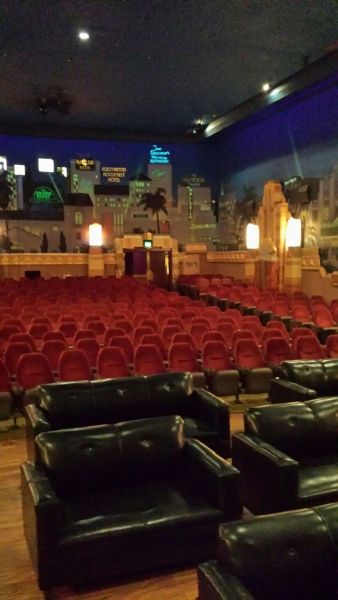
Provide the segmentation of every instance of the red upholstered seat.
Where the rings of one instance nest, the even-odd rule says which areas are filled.
[[[151,344],[141,344],[135,349],[134,360],[134,370],[135,374],[146,375],[150,375],[162,373],[166,371],[160,351],[155,345]]]
[[[59,359],[58,370],[59,377],[61,381],[68,381],[89,380],[92,378],[90,366],[86,354],[82,351],[84,350],[75,349],[71,350],[66,350],[62,352]]]
[[[106,347],[99,350],[97,361],[97,375],[102,378],[121,377],[125,377],[129,375],[129,371],[125,355],[121,348],[117,347]]]

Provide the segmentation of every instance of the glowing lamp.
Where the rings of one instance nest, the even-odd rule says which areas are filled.
[[[289,248],[294,247],[292,248],[301,247],[301,219],[297,219],[292,217],[287,221],[286,232],[286,246]]]
[[[18,164],[14,164],[14,174],[17,176],[24,176],[26,171],[25,165]]]
[[[246,228],[246,248],[249,249],[258,249],[259,247],[259,227],[257,224],[249,223]]]
[[[92,223],[89,227],[89,246],[92,247],[98,247],[102,246],[103,242],[102,229],[102,225],[98,223]]]
[[[39,172],[50,173],[54,173],[54,160],[49,158],[38,158],[38,168]]]

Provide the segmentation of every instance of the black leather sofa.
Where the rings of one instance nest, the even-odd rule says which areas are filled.
[[[230,455],[230,434],[228,405],[209,392],[201,388],[193,389],[191,373],[166,373],[147,377],[134,377],[76,382],[69,382],[41,385],[36,390],[34,404],[25,407],[27,427],[27,450],[29,459],[34,458],[34,439],[37,434],[50,430],[104,424],[144,418],[179,414],[184,420],[186,437],[193,437],[202,441],[221,455],[225,457]]]
[[[240,517],[241,511],[239,500],[239,472],[199,441],[184,438],[183,421],[178,415],[160,418],[43,433],[36,437],[37,454],[35,463],[27,462],[21,467],[21,482],[24,530],[27,543],[36,571],[40,588],[47,589],[67,582],[76,585],[84,585],[127,574],[133,575],[150,569],[179,564],[195,564],[215,554],[218,527],[221,522]]]
[[[245,432],[232,435],[232,463],[241,473],[241,501],[253,514],[262,514],[318,505],[318,504],[338,501],[338,397],[311,400],[305,403],[293,403],[250,408],[244,416]]]
[[[333,504],[313,508],[257,517],[243,521],[238,521],[222,525],[220,529],[218,559],[200,565],[198,569],[199,600],[338,600],[338,504]]]
[[[338,359],[324,359],[322,360],[296,360],[286,361],[281,364],[279,370],[279,377],[272,380],[269,395],[269,400],[273,403],[304,401],[312,399],[317,397],[338,395]]]

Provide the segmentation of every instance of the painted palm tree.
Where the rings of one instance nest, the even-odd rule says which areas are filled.
[[[165,190],[162,188],[158,188],[154,194],[149,192],[142,194],[140,201],[139,200],[138,206],[143,206],[144,210],[151,210],[153,215],[156,215],[157,223],[157,232],[160,233],[159,213],[161,210],[164,214],[168,215],[166,204]]]

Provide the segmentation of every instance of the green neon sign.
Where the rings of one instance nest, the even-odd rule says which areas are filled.
[[[36,203],[54,203],[58,201],[53,190],[51,188],[43,186],[44,187],[37,187],[33,193],[33,202]]]

